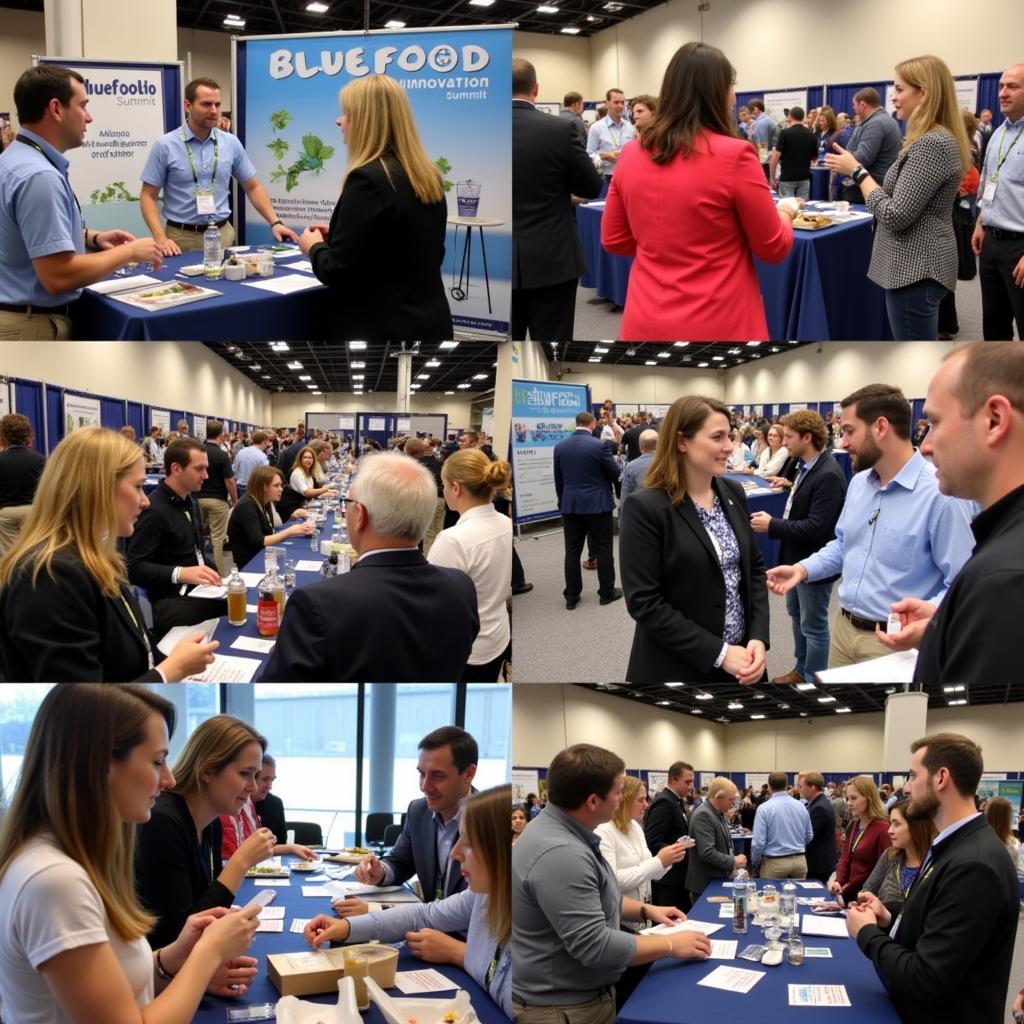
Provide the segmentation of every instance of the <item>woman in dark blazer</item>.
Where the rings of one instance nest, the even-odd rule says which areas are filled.
[[[447,222],[447,202],[441,176],[422,148],[406,92],[391,77],[376,75],[351,81],[340,93],[342,113],[338,120],[348,149],[348,169],[330,225],[316,224],[306,228],[299,240],[300,249],[308,256],[318,279],[332,290],[331,337],[341,340],[446,340],[452,337],[452,321],[441,275]]]
[[[314,531],[314,524],[307,519],[303,519],[275,532],[273,526],[273,505],[281,500],[284,489],[283,475],[278,467],[262,466],[254,470],[248,481],[245,496],[239,500],[230,517],[227,531],[233,558],[236,566],[241,570],[264,548],[279,543],[292,536],[308,536]],[[301,509],[292,514],[306,516],[305,510]]]
[[[98,427],[86,427],[67,435],[50,456],[40,480],[31,512],[15,544],[0,563],[0,677],[7,681],[75,681],[79,682],[176,681],[205,669],[219,644],[198,633],[181,640],[164,661],[150,637],[115,544],[118,538],[131,536],[138,514],[150,504],[144,493],[145,459],[141,450],[121,434]]]
[[[702,397],[678,398],[660,426],[657,451],[642,488],[626,498],[620,513],[620,555],[622,582],[628,609],[636,624],[626,679],[632,682],[758,682],[765,676],[765,655],[769,640],[768,600],[763,563],[750,525],[745,496],[741,486],[721,478],[731,452],[729,409],[716,400]]]

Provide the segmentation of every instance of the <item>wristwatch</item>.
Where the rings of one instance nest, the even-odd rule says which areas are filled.
[[[869,173],[862,165],[858,164],[853,169],[850,176],[855,184],[859,185],[863,180],[869,176]]]

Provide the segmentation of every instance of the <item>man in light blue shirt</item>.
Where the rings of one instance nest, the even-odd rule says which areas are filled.
[[[66,151],[81,146],[91,117],[86,106],[89,101],[82,76],[67,68],[44,64],[22,73],[15,86],[14,97],[21,128],[12,144],[0,155],[0,333],[8,340],[45,340],[70,338],[69,304],[78,298],[84,286],[100,281],[130,261],[160,261],[160,253],[152,239],[138,239],[123,230],[96,231],[86,229],[68,175]]]
[[[892,604],[908,596],[939,603],[973,550],[974,540],[970,525],[974,509],[970,503],[940,494],[933,466],[910,444],[911,406],[898,388],[876,383],[857,390],[841,402],[842,447],[848,451],[856,474],[851,481],[833,541],[795,565],[783,565],[767,571],[769,590],[782,595],[806,580],[812,582],[842,573],[838,591],[840,613],[832,624],[829,668],[852,664],[887,654],[890,650],[877,639],[876,632],[885,632]]]
[[[626,143],[635,138],[635,131],[633,126],[623,115],[625,104],[624,94],[621,90],[613,88],[606,91],[607,116],[595,122],[589,130],[587,141],[587,151],[590,156],[599,155],[601,159],[601,172],[603,176],[603,182],[600,198],[606,196],[619,154]]]
[[[233,245],[235,235],[230,219],[229,191],[231,178],[236,178],[252,205],[270,226],[275,240],[297,242],[297,235],[278,218],[268,194],[256,177],[256,170],[236,136],[216,128],[220,117],[221,99],[219,85],[210,78],[197,78],[185,86],[185,123],[155,140],[151,148],[141,178],[140,211],[165,255],[176,255],[183,251],[194,251],[203,249],[203,235],[209,224],[214,222],[220,229],[222,247]],[[161,222],[156,200],[162,189],[165,227]]]
[[[764,100],[760,99],[753,99],[748,102],[749,111],[754,119],[748,127],[748,136],[758,147],[771,151],[774,147],[779,127],[778,122],[765,112]]]
[[[623,471],[621,479],[621,500],[625,500],[630,494],[644,486],[643,481],[650,466],[653,461],[658,439],[658,431],[651,429],[646,429],[641,434],[638,440],[638,445],[641,453],[639,457],[628,463]]]
[[[266,453],[271,444],[271,439],[268,433],[262,430],[255,430],[252,435],[252,444],[241,449],[236,456],[232,466],[239,497],[245,493],[250,475],[257,467],[269,465],[269,459]]]
[[[808,810],[802,802],[790,796],[787,790],[788,779],[785,772],[776,771],[769,774],[768,783],[771,796],[757,808],[752,831],[751,862],[755,867],[759,865],[762,879],[807,878],[806,846],[813,840],[813,831]]]

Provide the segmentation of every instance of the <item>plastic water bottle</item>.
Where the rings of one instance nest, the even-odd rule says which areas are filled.
[[[204,265],[206,277],[219,277],[222,272],[221,268],[223,257],[220,231],[214,222],[210,222],[203,236]]]
[[[747,934],[747,872],[742,869],[734,876],[733,895],[733,931],[738,934]]]
[[[782,915],[791,919],[795,916],[796,912],[797,887],[791,882],[787,882],[783,884],[780,900],[780,911]]]

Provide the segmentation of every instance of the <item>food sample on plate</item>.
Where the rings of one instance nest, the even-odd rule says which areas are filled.
[[[831,226],[832,222],[831,218],[822,214],[806,213],[801,212],[793,221],[794,228],[809,230],[817,230]]]

